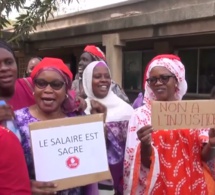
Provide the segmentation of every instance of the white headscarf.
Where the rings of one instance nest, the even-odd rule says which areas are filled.
[[[146,73],[146,78],[149,78],[149,75],[151,71],[154,67],[161,66],[167,68],[170,72],[176,76],[178,82],[177,89],[175,93],[175,96],[176,100],[181,100],[186,93],[187,91],[187,83],[185,79],[185,70],[184,66],[180,60],[180,58],[174,55],[160,55],[156,57],[150,62],[150,63]],[[144,98],[146,101],[151,100],[156,100],[156,98],[154,94],[149,86],[147,82],[145,84],[145,93]]]
[[[130,105],[125,102],[112,92],[111,87],[111,85],[107,96],[101,99],[96,97],[95,96],[92,90],[92,84],[93,72],[94,68],[98,65],[103,65],[108,68],[109,73],[110,71],[107,65],[104,61],[95,61],[91,63],[85,68],[85,69],[83,73],[83,86],[85,93],[87,96],[86,103],[87,101],[87,107],[85,111],[86,114],[90,114],[91,107],[90,100],[95,100],[101,103],[107,107],[107,113],[106,122],[119,121],[129,120],[132,113],[133,113],[133,109]]]

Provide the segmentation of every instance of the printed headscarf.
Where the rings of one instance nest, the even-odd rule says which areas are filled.
[[[187,83],[185,79],[185,68],[181,61],[179,57],[174,55],[168,54],[162,54],[164,55],[159,55],[152,59],[148,65],[147,65],[144,76],[145,95],[144,98],[145,101],[152,100],[156,100],[156,98],[154,94],[146,81],[149,77],[150,72],[154,67],[161,66],[167,68],[170,72],[176,76],[178,82],[177,87],[175,94],[176,101],[177,100],[181,100],[186,93],[187,91]]]
[[[110,71],[107,65],[104,61],[94,61],[89,64],[85,69],[83,73],[83,84],[84,90],[87,96],[86,103],[87,101],[87,106],[86,111],[85,109],[86,114],[90,114],[91,107],[90,100],[95,100],[101,103],[107,107],[107,113],[106,122],[129,120],[131,115],[133,111],[133,108],[127,103],[120,98],[115,94],[113,92],[110,87],[109,91],[106,97],[102,98],[103,99],[95,97],[94,93],[93,92],[92,87],[93,71],[96,66],[106,66],[110,74]]]
[[[34,81],[41,72],[48,70],[52,70],[60,74],[66,84],[66,90],[67,96],[64,101],[62,107],[65,113],[67,113],[71,112],[75,109],[75,105],[74,94],[71,90],[70,91],[72,83],[73,75],[69,68],[68,67],[61,59],[55,58],[51,58],[45,57],[47,58],[43,58],[39,64],[34,68],[31,74],[31,77],[33,81]]]
[[[106,61],[106,59],[105,55],[101,50],[100,48],[95,46],[96,45],[87,45],[84,50],[84,52],[86,52],[90,54],[96,61],[102,61],[100,60],[105,61]]]

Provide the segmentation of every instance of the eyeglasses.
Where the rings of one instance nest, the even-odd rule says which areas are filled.
[[[168,83],[170,78],[172,77],[173,78],[177,78],[173,75],[162,75],[159,77],[153,77],[149,78],[146,80],[149,85],[155,85],[158,81],[159,79],[159,82],[163,84],[167,84]]]
[[[44,89],[49,85],[50,85],[52,89],[57,90],[59,90],[64,86],[65,82],[59,80],[55,80],[51,82],[47,82],[46,80],[42,79],[35,79],[34,82],[35,86],[39,88],[40,89]]]

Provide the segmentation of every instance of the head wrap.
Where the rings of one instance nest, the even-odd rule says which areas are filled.
[[[105,55],[101,50],[100,48],[95,46],[96,45],[87,45],[84,50],[84,52],[87,52],[92,55],[95,60],[98,61],[102,61],[100,60],[106,61],[106,59]]]
[[[109,91],[106,97],[103,98],[103,99],[95,97],[95,96],[93,92],[92,87],[93,71],[96,66],[105,66],[108,70],[110,74],[110,71],[107,65],[104,61],[94,61],[89,64],[85,69],[83,73],[83,86],[85,93],[87,96],[86,103],[87,101],[87,106],[86,111],[85,109],[86,114],[90,114],[91,107],[90,100],[95,100],[101,103],[107,107],[107,113],[106,122],[115,121],[129,120],[131,115],[133,112],[133,108],[128,104],[116,95],[115,95],[111,89],[111,85]]]
[[[70,92],[73,76],[72,72],[70,70],[67,66],[61,59],[55,58],[51,58],[45,57],[47,58],[43,58],[33,70],[31,74],[32,81],[33,80],[42,72],[47,70],[51,70],[55,71],[61,75],[64,80],[66,84],[66,92],[68,96],[65,100],[62,106],[62,107],[66,113],[71,112],[74,110],[75,101],[74,100],[74,94]]]
[[[51,58],[45,57],[47,58],[43,58],[33,70],[31,74],[32,79],[34,79],[36,75],[40,72],[40,70],[48,68],[53,68],[57,69],[61,71],[69,77],[71,81],[73,79],[73,75],[69,68],[67,66],[61,59],[55,58]]]
[[[149,74],[151,70],[155,67],[160,66],[167,68],[170,72],[176,76],[178,83],[177,89],[175,93],[175,96],[176,100],[181,100],[182,98],[185,94],[187,90],[187,83],[185,79],[185,68],[181,61],[179,57],[174,55],[168,54],[162,54],[164,55],[159,55],[152,59],[148,65],[147,65],[144,76],[145,96],[144,100],[146,101],[149,100],[155,100],[156,98],[154,94],[149,86],[146,81],[147,78],[149,78]]]
[[[10,52],[13,56],[16,61],[14,50],[13,52],[13,50],[9,44],[5,41],[2,39],[0,39],[0,48],[2,48]]]

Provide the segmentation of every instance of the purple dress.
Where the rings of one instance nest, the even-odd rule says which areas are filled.
[[[31,152],[30,139],[29,129],[28,124],[32,123],[33,122],[38,122],[39,120],[31,115],[29,111],[29,108],[25,108],[15,111],[15,122],[20,132],[22,139],[22,145],[24,152],[29,173],[30,179],[35,179],[35,175],[33,161],[33,157]],[[91,185],[85,186],[71,189],[58,192],[57,195],[98,195],[98,189],[97,184],[93,184]],[[67,117],[73,117],[82,114],[72,113],[67,115],[69,116]]]
[[[132,105],[133,108],[135,109],[140,107],[144,105],[144,95],[141,91],[138,95],[138,96],[134,101]]]
[[[125,121],[120,121],[108,122],[106,123],[107,133],[107,148],[108,160],[111,173],[113,178],[114,186],[115,193],[118,195],[122,195],[123,193],[123,169],[124,153],[128,126],[128,122],[127,120]]]

